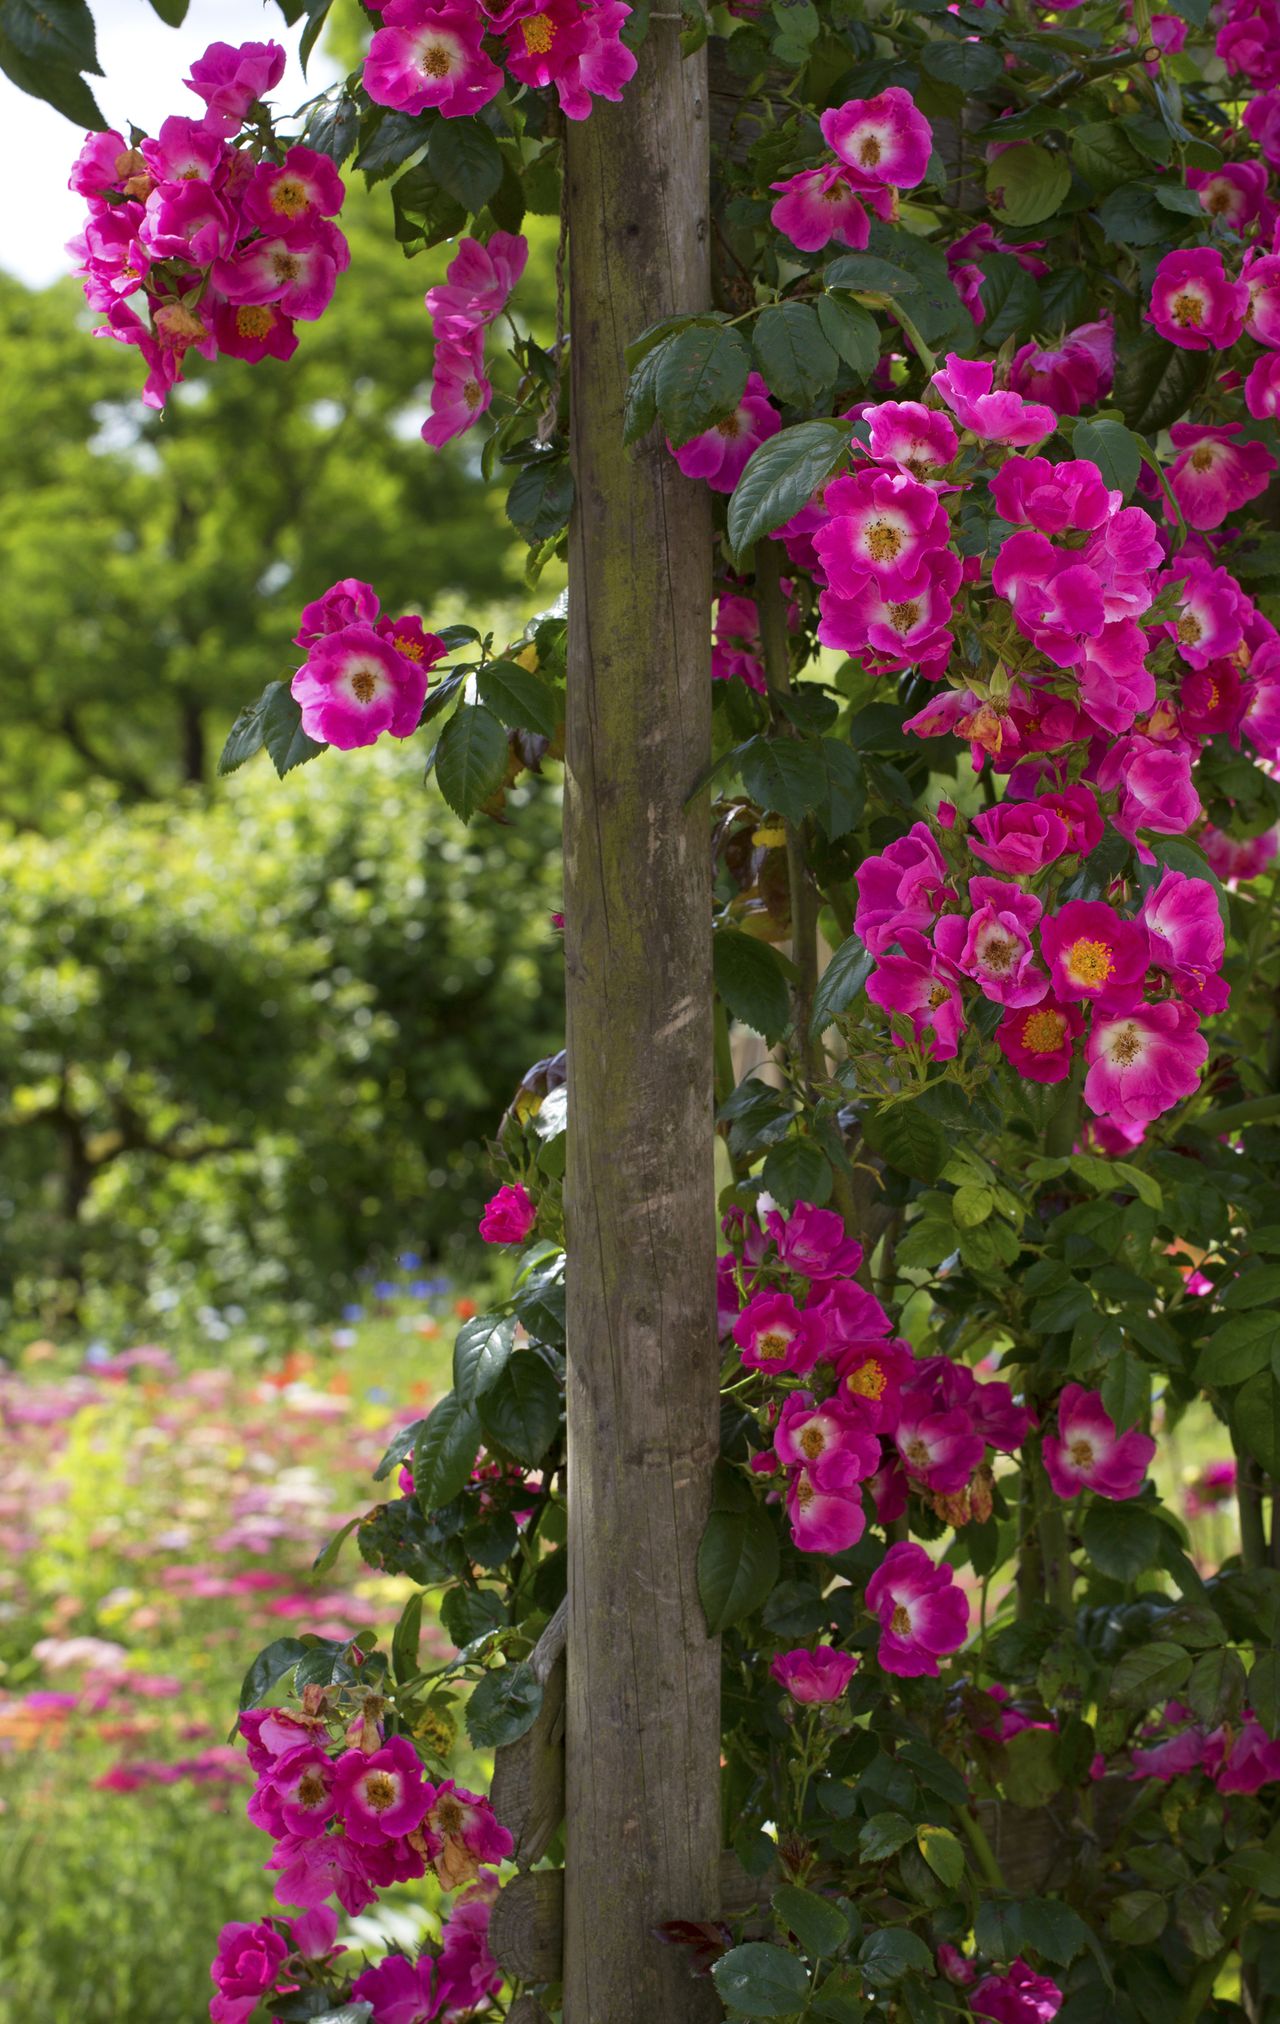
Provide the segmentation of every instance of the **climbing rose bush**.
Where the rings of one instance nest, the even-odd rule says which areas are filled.
[[[697,1572],[708,1631],[724,1641],[724,1819],[759,1906],[746,1920],[666,1928],[736,2016],[991,2018],[1002,2024],[1259,2016],[1277,1977],[1280,1575],[1274,1558],[1280,1118],[1274,883],[1280,819],[1280,563],[1273,517],[1280,383],[1280,18],[1270,0],[1187,0],[1171,15],[1094,0],[1051,12],[994,4],[889,14],[856,1],[772,10],[742,1],[683,23],[689,52],[709,36],[718,98],[748,101],[716,129],[713,305],[632,334],[621,454],[665,457],[714,498],[712,852],[723,1224],[717,1291],[724,1435]],[[458,1698],[475,1747],[512,1744],[536,1721],[543,1687],[531,1659],[564,1593],[563,1060],[535,1064],[497,1131],[498,1188],[481,1224],[510,1292],[459,1334],[452,1390],[383,1457],[399,1490],[354,1527],[364,1559],[437,1595],[456,1659],[419,1671],[420,1592],[385,1653],[371,1639],[279,1641],[250,1668],[241,1717],[278,1910],[224,1932],[214,1961],[215,2020],[366,2004],[375,2023],[495,2012],[510,1831],[449,1769]],[[564,554],[573,495],[563,371],[573,312],[532,336],[518,317],[529,217],[558,210],[564,126],[630,89],[647,22],[620,1],[387,0],[359,65],[280,135],[262,103],[281,75],[275,45],[214,46],[190,71],[206,112],[145,136],[91,135],[73,175],[91,210],[78,256],[107,333],[142,349],[155,404],[190,350],[285,356],[346,263],[336,218],[346,163],[389,185],[393,231],[408,253],[449,245],[425,304],[432,357],[424,456],[466,433],[530,548],[529,581]],[[280,772],[336,748],[423,735],[428,777],[461,819],[504,817],[511,786],[561,755],[565,621],[542,611],[510,642],[383,611],[373,586],[304,584],[296,667],[236,721],[224,765],[266,748]],[[365,1963],[331,1922],[430,1872],[456,1898],[438,1946]],[[1058,1852],[1036,1864],[1015,1854],[1037,1821]]]

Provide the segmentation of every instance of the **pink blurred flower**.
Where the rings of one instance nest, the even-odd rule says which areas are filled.
[[[1112,1501],[1128,1500],[1140,1492],[1156,1449],[1155,1440],[1133,1427],[1119,1434],[1098,1393],[1069,1383],[1059,1399],[1056,1436],[1046,1435],[1043,1444],[1044,1465],[1053,1489],[1062,1498],[1073,1498],[1085,1487]]]
[[[209,2007],[212,2024],[243,2024],[278,1978],[289,1949],[269,1924],[232,1922],[221,1928],[216,1955],[209,1971],[217,1989]]]

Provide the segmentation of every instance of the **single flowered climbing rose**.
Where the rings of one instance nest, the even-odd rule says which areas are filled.
[[[963,1645],[968,1632],[969,1605],[962,1591],[955,1584],[951,1568],[935,1564],[923,1547],[907,1540],[892,1545],[867,1585],[865,1602],[882,1627],[876,1657],[884,1671],[903,1677],[939,1674],[939,1658]]]
[[[812,1367],[822,1347],[822,1340],[812,1316],[800,1311],[789,1294],[762,1292],[753,1297],[733,1325],[733,1337],[739,1348],[744,1366],[750,1369],[780,1373],[784,1371],[803,1372]]]
[[[1086,1488],[1109,1500],[1126,1500],[1139,1494],[1156,1450],[1155,1439],[1133,1427],[1119,1434],[1098,1393],[1072,1383],[1065,1388],[1058,1402],[1056,1435],[1045,1435],[1043,1446],[1044,1465],[1053,1488],[1060,1497],[1071,1498]]]
[[[353,625],[313,642],[304,666],[294,675],[290,690],[302,708],[301,727],[308,736],[346,750],[373,744],[385,731],[401,739],[412,734],[420,720],[427,690],[427,670],[417,661],[405,658],[368,626]]]
[[[1064,1001],[1111,999],[1141,980],[1150,962],[1150,942],[1145,926],[1122,919],[1104,902],[1070,901],[1042,924],[1040,940],[1056,995]]]

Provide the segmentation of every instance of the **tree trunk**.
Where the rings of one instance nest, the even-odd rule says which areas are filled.
[[[720,1841],[718,1643],[707,1637],[694,1575],[717,1446],[709,847],[705,797],[685,802],[710,753],[710,513],[707,492],[684,481],[660,439],[623,449],[624,345],[655,320],[708,305],[708,161],[704,54],[681,61],[676,21],[654,19],[621,106],[600,103],[568,133],[573,441],[577,503],[571,530],[565,862],[569,1114],[568,1201],[569,1600],[565,2024],[688,2024],[720,2013],[709,1984],[690,1979],[685,1955],[653,1939],[655,1923],[715,1913]]]

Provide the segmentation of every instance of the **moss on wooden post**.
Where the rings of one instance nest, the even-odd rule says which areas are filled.
[[[624,346],[650,323],[709,304],[706,53],[681,61],[676,13],[651,20],[637,75],[617,107],[600,102],[568,132],[573,447],[577,501],[571,533],[565,868],[569,1092],[568,1251],[570,1594],[567,1713],[566,2024],[688,2024],[720,2013],[709,1983],[690,1980],[686,1957],[652,1937],[658,1921],[712,1915],[718,1903],[719,1657],[698,1605],[695,1570],[717,1444],[710,861],[706,796],[685,804],[710,751],[710,507],[705,489],[684,481],[660,439],[623,450]]]

